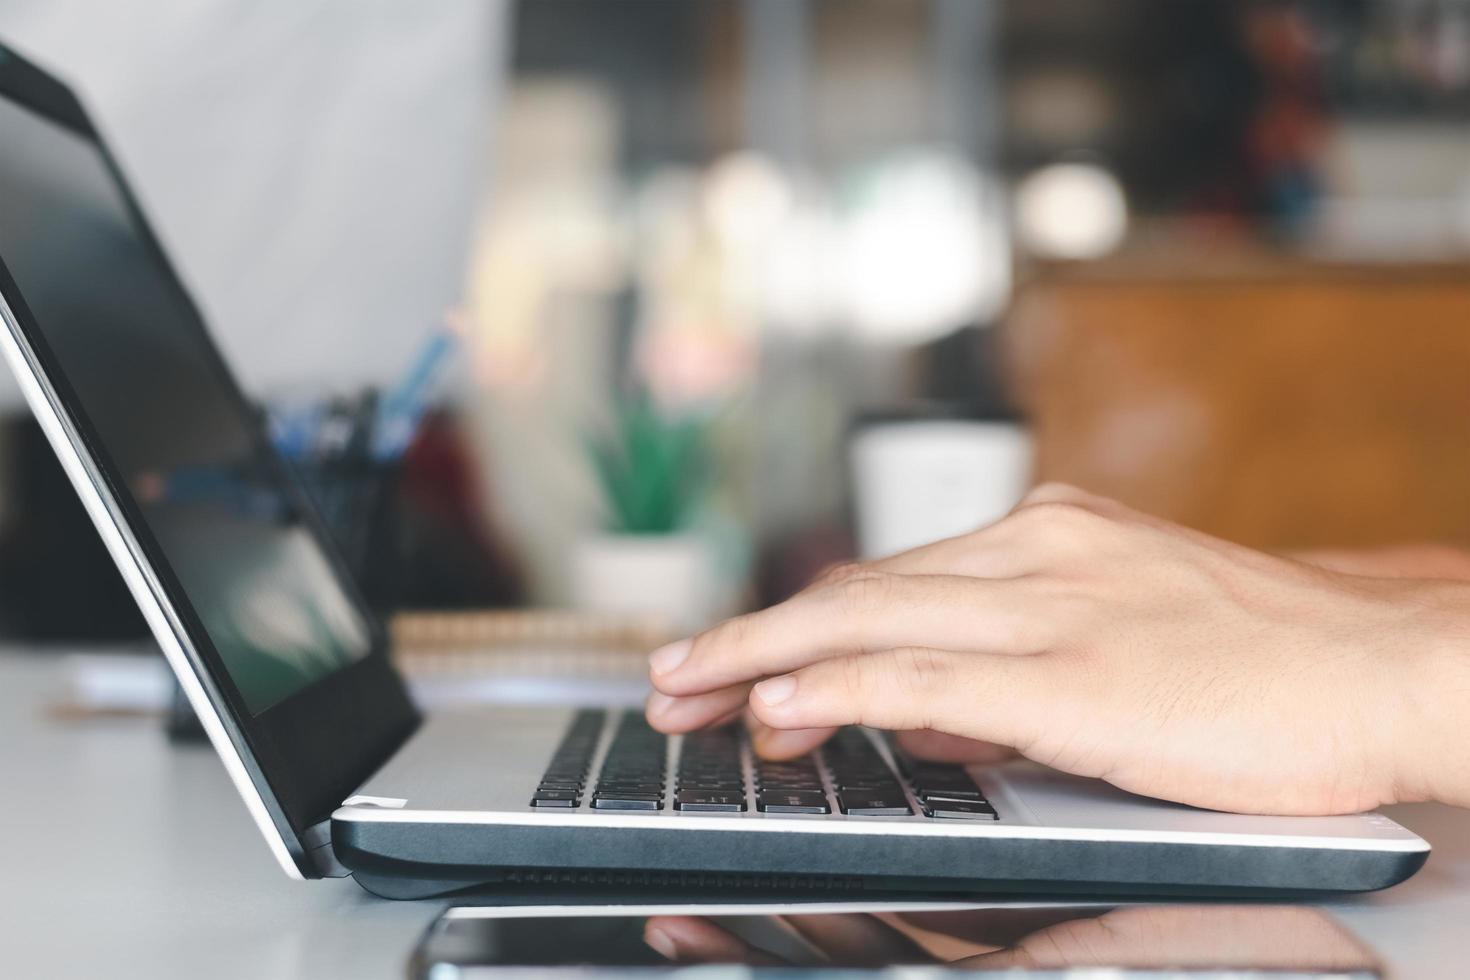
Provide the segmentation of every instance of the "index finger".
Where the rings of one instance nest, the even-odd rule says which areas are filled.
[[[902,649],[825,661],[755,685],[749,698],[752,711],[764,725],[783,729],[859,725],[891,731],[934,730],[1024,750],[1036,740],[1042,712],[1038,709],[1058,687],[1058,679],[1046,656],[1018,657],[993,654],[967,654],[919,648]]]
[[[918,647],[1011,654],[1037,653],[1049,644],[1057,618],[1047,614],[1047,600],[1029,579],[992,580],[940,575],[898,575],[873,572],[825,589],[802,593],[776,606],[726,621],[698,635],[654,652],[650,657],[651,680],[658,691],[675,696],[695,695],[795,670],[826,659],[904,647]]]
[[[753,946],[702,916],[654,915],[645,922],[644,938],[647,945],[671,962],[684,963],[744,964],[766,966],[783,965],[780,959]]]

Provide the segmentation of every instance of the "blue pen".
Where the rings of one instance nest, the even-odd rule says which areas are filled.
[[[374,458],[381,460],[396,458],[406,450],[426,409],[429,396],[440,372],[456,345],[456,337],[448,331],[437,328],[431,335],[403,381],[383,398],[379,405],[372,449]]]

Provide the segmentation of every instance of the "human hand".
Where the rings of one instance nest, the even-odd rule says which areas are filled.
[[[756,748],[773,756],[808,749],[834,726],[857,723],[901,732],[937,732],[952,750],[1007,746],[1040,763],[1149,796],[1229,811],[1288,814],[1356,813],[1388,802],[1430,798],[1470,804],[1470,745],[1458,713],[1470,683],[1470,587],[1466,583],[1349,575],[1236,546],[1067,487],[1047,485],[1035,491],[1008,517],[982,530],[876,562],[843,567],[781,605],[735,619],[653,654],[649,722],[667,732],[689,731],[731,716],[747,704],[760,729]]]

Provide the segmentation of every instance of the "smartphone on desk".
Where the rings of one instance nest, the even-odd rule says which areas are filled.
[[[461,907],[450,909],[432,925],[410,962],[410,976],[427,980],[509,980],[513,978],[580,978],[612,972],[624,977],[686,973],[691,977],[851,977],[1030,976],[1053,978],[1237,978],[1377,980],[1385,975],[1374,953],[1326,913],[1307,906],[1200,904],[1138,905],[1024,903],[993,904],[843,903],[795,905]]]

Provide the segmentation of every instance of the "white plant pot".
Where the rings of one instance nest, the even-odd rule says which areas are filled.
[[[577,543],[572,562],[572,595],[577,608],[586,611],[644,617],[680,632],[693,632],[708,625],[713,616],[713,578],[709,548],[702,537],[689,533],[662,534],[602,534],[586,536]]]

